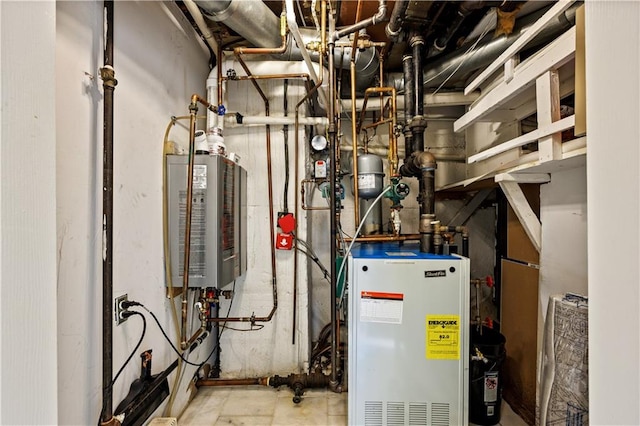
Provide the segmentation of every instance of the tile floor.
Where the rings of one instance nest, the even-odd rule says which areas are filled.
[[[181,426],[245,425],[250,426],[275,425],[296,425],[300,426],[313,425],[340,426],[347,425],[347,394],[338,394],[325,390],[307,390],[300,404],[294,404],[292,400],[293,392],[285,387],[275,390],[271,388],[252,386],[222,388],[208,387],[200,388],[196,396],[191,402],[177,422]],[[514,413],[504,401],[500,426],[526,426],[525,422]]]

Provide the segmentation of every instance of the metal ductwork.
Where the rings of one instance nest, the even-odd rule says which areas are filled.
[[[196,3],[210,19],[221,22],[239,34],[256,47],[273,48],[277,47],[281,45],[281,39],[279,30],[280,20],[262,1],[230,0],[195,0]]]
[[[195,0],[195,2],[210,19],[221,22],[257,47],[273,48],[281,46],[282,42],[279,31],[280,19],[261,1],[233,0]],[[363,49],[357,49],[355,59],[356,71],[359,77],[356,89],[361,91],[370,86],[372,81],[378,73],[379,60],[374,47]],[[247,59],[256,60],[268,60],[303,61],[302,52],[291,36],[287,42],[287,47],[284,53],[273,55],[253,55]],[[336,68],[348,70],[352,53],[351,47],[335,49],[334,60]],[[320,37],[315,30],[301,28],[299,31],[305,46],[320,44]],[[320,62],[319,53],[310,49],[309,54],[314,63]],[[348,41],[348,37],[338,41]]]
[[[492,34],[487,35],[472,52],[468,52],[468,44],[464,45],[459,49],[431,62],[426,63],[423,76],[425,88],[435,88],[444,82],[455,69],[457,78],[452,79],[449,83],[454,83],[475,70],[486,67],[511,45],[549,9],[545,8],[528,15],[519,20],[512,34],[499,37],[494,39]],[[527,45],[529,48],[536,47],[548,42],[561,34],[575,24],[575,11],[579,5],[574,5],[561,14],[552,21]],[[404,86],[402,73],[393,73],[388,76],[387,85],[401,90]]]

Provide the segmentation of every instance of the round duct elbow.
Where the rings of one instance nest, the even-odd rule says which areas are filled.
[[[219,1],[211,0],[195,0],[196,4],[214,21],[222,22],[247,40],[254,46],[258,47],[273,48],[277,47],[281,45],[280,27],[280,19],[261,1],[231,0],[223,0]]]

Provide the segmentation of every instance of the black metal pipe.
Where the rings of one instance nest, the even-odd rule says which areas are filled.
[[[394,7],[391,14],[389,22],[386,27],[385,31],[388,37],[392,41],[397,41],[401,32],[402,26],[404,19],[405,13],[407,9],[409,4],[409,0],[396,0]]]
[[[431,169],[422,169],[421,183],[423,198],[420,208],[420,214],[435,214],[435,171],[432,167]]]
[[[113,108],[114,90],[117,83],[113,67],[114,41],[114,2],[110,0],[105,0],[103,4],[105,15],[106,25],[104,57],[104,67],[100,69],[104,92],[103,129],[103,267],[102,285],[103,289],[103,305],[102,374],[103,400],[101,418],[101,423],[109,423],[113,418],[112,372],[113,364],[112,352],[113,312],[112,304],[113,296],[113,190],[113,121],[114,113]]]
[[[468,236],[463,235],[462,242],[462,254],[463,256],[468,258],[469,256],[469,240]]]
[[[410,55],[403,55],[403,73],[405,85],[404,99],[405,99],[404,119],[405,127],[404,125],[405,148],[405,163],[411,154],[413,149],[413,135],[409,126],[415,114],[415,82],[413,66],[413,57]]]
[[[424,39],[420,36],[412,36],[410,43],[412,48],[414,83],[414,95],[415,113],[411,125],[413,136],[413,148],[412,152],[420,152],[424,151],[424,131],[426,124],[424,121],[424,101],[423,74],[422,70],[424,65],[423,49],[424,43]]]

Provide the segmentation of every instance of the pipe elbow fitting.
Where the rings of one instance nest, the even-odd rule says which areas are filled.
[[[393,41],[397,41],[399,36],[401,32],[401,26],[398,26],[397,30],[392,29],[392,23],[389,23],[385,28],[385,32],[389,39]]]
[[[386,15],[387,13],[386,5],[384,1],[382,1],[378,11],[373,17],[372,21],[372,25],[375,25],[387,21]]]
[[[422,151],[417,154],[415,158],[416,165],[422,170],[433,170],[437,168],[436,160],[433,154],[427,151]]]

